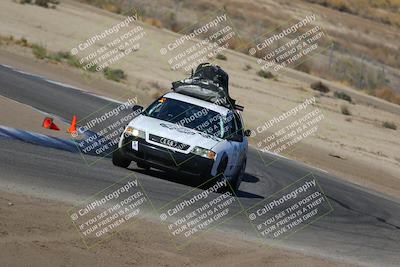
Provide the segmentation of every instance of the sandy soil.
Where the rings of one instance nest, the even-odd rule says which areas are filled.
[[[198,239],[183,251],[177,251],[168,238],[162,232],[159,225],[143,220],[115,237],[91,250],[87,250],[66,214],[69,204],[0,192],[0,252],[1,266],[133,266],[169,266],[192,265],[212,266],[221,265],[246,266],[250,265],[283,266],[354,266],[294,252],[278,249],[268,249],[258,244],[215,233],[203,239]],[[227,52],[228,61],[215,61],[230,73],[232,96],[246,107],[244,115],[247,128],[255,128],[271,118],[284,112],[312,96],[317,96],[317,106],[323,110],[325,118],[321,123],[317,133],[301,142],[291,153],[285,152],[283,154],[336,174],[345,179],[394,196],[400,196],[400,156],[400,132],[381,127],[383,121],[392,121],[400,125],[399,113],[387,111],[400,109],[382,101],[371,98],[367,104],[355,97],[355,104],[347,104],[353,116],[348,117],[340,114],[340,106],[346,102],[332,98],[332,93],[322,96],[309,89],[309,82],[289,74],[279,76],[276,81],[263,79],[256,75],[258,67],[252,58],[233,52]],[[55,64],[35,59],[30,49],[16,46],[0,46],[0,63],[8,65],[108,97],[119,98],[129,90],[135,93],[143,105],[147,105],[160,91],[169,89],[171,81],[186,77],[184,73],[171,71],[167,63],[161,60],[158,52],[164,44],[177,38],[176,34],[143,24],[147,35],[138,51],[117,63],[115,67],[124,69],[129,76],[125,83],[108,82],[101,74],[88,73],[62,64]],[[89,37],[122,20],[120,16],[71,1],[65,1],[55,10],[28,5],[21,5],[6,0],[0,2],[0,36],[12,35],[17,38],[26,37],[29,42],[41,44],[51,51],[67,51]],[[29,107],[0,97],[0,124],[51,135],[64,134],[49,131],[40,127],[44,115]],[[255,145],[264,135],[259,135],[251,141]],[[244,71],[245,65],[251,65],[251,70]],[[21,114],[17,121],[12,114]],[[67,127],[62,122],[56,121],[57,125]],[[352,93],[352,88],[340,87]]]
[[[337,262],[286,250],[265,247],[260,244],[244,241],[218,233],[209,234],[207,238],[200,238],[195,240],[186,248],[178,251],[173,245],[163,229],[157,224],[147,221],[138,219],[133,225],[128,227],[111,239],[88,250],[80,239],[79,235],[67,215],[67,210],[72,207],[66,203],[45,200],[21,195],[17,195],[2,191],[0,195],[0,257],[2,266],[110,266],[214,266],[218,265],[241,266],[264,266],[279,267],[296,265],[300,267],[313,266],[324,266],[328,267],[343,266],[357,266],[341,262]]]
[[[36,110],[31,107],[9,99],[2,96],[0,96],[0,112],[2,115],[0,125],[4,125],[8,127],[29,131],[66,139],[71,139],[71,135],[66,132],[70,125],[69,125],[55,117],[51,117],[51,115],[47,115]],[[43,120],[47,117],[53,118],[53,123],[61,130],[57,131],[53,130],[42,127]],[[18,119],[15,118],[15,114],[18,114]]]

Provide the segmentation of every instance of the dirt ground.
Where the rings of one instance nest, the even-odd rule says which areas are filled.
[[[36,110],[31,107],[12,100],[2,96],[0,96],[0,110],[2,115],[1,124],[10,127],[18,129],[27,130],[34,132],[61,138],[68,139],[72,139],[71,135],[66,132],[66,129],[68,129],[69,125],[55,117],[47,114],[42,113]],[[53,123],[60,129],[59,131],[47,129],[42,127],[42,123],[45,117],[53,118]],[[18,114],[18,119],[15,118],[15,114]],[[25,126],[29,124],[29,127]]]
[[[34,198],[0,191],[0,266],[133,266],[174,266],[187,265],[213,266],[220,265],[245,266],[253,265],[272,266],[354,266],[291,251],[267,248],[261,245],[215,233],[206,239],[198,239],[183,251],[176,250],[157,224],[142,220],[110,240],[90,250],[86,249],[66,213],[71,206],[65,203]],[[331,94],[321,96],[310,89],[309,84],[288,74],[279,76],[274,80],[267,80],[257,76],[258,66],[252,58],[233,52],[227,52],[228,61],[217,61],[231,76],[231,95],[245,106],[244,116],[247,128],[254,129],[272,117],[277,116],[314,95],[317,99],[317,106],[323,110],[325,118],[321,123],[316,134],[309,137],[295,147],[294,151],[282,154],[335,174],[347,180],[396,197],[400,197],[400,155],[400,132],[381,127],[383,121],[392,121],[400,126],[399,113],[388,112],[387,106],[400,111],[391,104],[370,97],[370,104],[359,104],[356,96],[354,104],[347,104],[343,100],[334,99]],[[171,71],[166,62],[160,62],[160,55],[154,51],[160,51],[161,45],[177,38],[176,34],[143,24],[147,34],[139,51],[134,55],[120,61],[116,66],[126,71],[128,78],[123,84],[106,80],[101,74],[92,74],[61,64],[55,64],[34,58],[30,49],[4,45],[0,45],[0,63],[78,87],[107,97],[118,98],[129,90],[137,94],[140,103],[146,106],[159,92],[170,88],[170,82],[185,77],[184,73]],[[121,21],[123,17],[70,1],[65,1],[55,10],[28,5],[21,5],[5,0],[0,2],[0,36],[25,37],[29,42],[41,44],[51,51],[68,51],[94,33],[102,31],[106,27]],[[18,128],[63,137],[65,133],[51,132],[40,127],[45,115],[29,107],[0,97],[0,125]],[[348,105],[352,116],[341,115],[340,106],[344,104]],[[250,142],[254,145],[264,136],[259,135]],[[340,85],[344,91],[355,92],[350,88]],[[252,66],[250,70],[243,70],[246,65]],[[12,114],[21,114],[17,120]],[[58,121],[62,127],[68,126]]]
[[[282,155],[302,161],[353,182],[396,197],[400,196],[400,158],[398,154],[400,150],[400,132],[382,127],[383,122],[388,121],[400,126],[400,107],[390,103],[363,94],[340,84],[330,83],[334,87],[353,94],[353,105],[333,97],[333,92],[321,95],[310,89],[309,79],[319,79],[300,73],[288,72],[280,75],[274,80],[264,79],[256,75],[259,67],[252,58],[229,50],[226,61],[216,60],[230,75],[230,92],[245,108],[244,116],[247,128],[255,129],[273,117],[279,115],[296,106],[307,98],[314,96],[318,99],[315,105],[321,109],[325,117],[318,126],[318,130],[315,134],[304,139],[290,150],[282,151]],[[118,62],[115,66],[124,70],[129,75],[126,82],[118,83],[107,80],[99,73],[93,74],[61,64],[57,64],[35,59],[30,49],[4,45],[0,46],[0,58],[2,63],[58,81],[70,84],[86,90],[110,97],[119,98],[129,90],[137,95],[140,103],[145,106],[163,91],[169,90],[171,81],[183,78],[188,74],[177,71],[171,71],[167,63],[160,59],[160,54],[156,53],[164,44],[177,38],[177,34],[144,24],[139,23],[145,29],[146,35],[138,51]],[[55,10],[46,9],[29,5],[21,5],[8,1],[1,1],[0,6],[0,35],[7,36],[12,35],[16,38],[25,37],[29,42],[41,44],[51,51],[67,51],[93,34],[101,31],[108,26],[120,22],[123,17],[72,1],[65,1]],[[267,134],[261,134],[249,140],[253,145],[265,138]],[[351,112],[351,116],[342,115],[340,110],[342,105],[346,105]],[[30,123],[20,123],[28,130],[32,130]],[[252,66],[248,71],[244,70],[245,65]],[[0,121],[7,126],[8,121]],[[18,18],[12,15],[19,13]]]
[[[218,233],[208,234],[208,238],[198,238],[182,250],[177,250],[160,225],[140,219],[109,240],[90,249],[85,247],[66,212],[72,206],[66,203],[45,200],[22,195],[17,195],[3,191],[0,194],[0,257],[2,266],[39,266],[43,267],[52,266],[215,266],[219,265],[230,266],[264,266],[279,267],[296,265],[300,267],[313,266],[323,266],[330,267],[341,266],[345,267],[356,266],[341,262],[337,262],[286,250],[267,247],[260,244],[241,240]]]

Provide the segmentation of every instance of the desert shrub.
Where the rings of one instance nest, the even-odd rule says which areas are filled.
[[[216,58],[220,60],[225,60],[226,62],[227,58],[225,55],[221,54],[218,54],[217,53]]]
[[[16,39],[16,44],[19,45],[23,46],[24,47],[28,47],[29,45],[29,44],[26,38],[22,37],[21,39],[17,40]]]
[[[9,35],[11,36],[1,36],[0,34],[0,44],[4,44],[9,45],[9,44],[14,42],[14,40],[13,36]]]
[[[52,54],[47,55],[46,59],[47,58],[54,61],[59,62],[60,62],[64,59],[63,58],[59,53],[56,53]]]
[[[342,99],[351,103],[352,101],[351,97],[347,94],[344,92],[339,92],[335,91],[334,94],[335,97],[341,99]]]
[[[247,64],[246,64],[244,68],[245,71],[251,70],[252,69],[251,65]]]
[[[47,8],[49,7],[50,0],[35,0],[34,3],[35,4],[39,6],[41,6]]]
[[[352,11],[350,7],[347,2],[348,1],[338,0],[330,0],[325,2],[329,5],[328,6],[338,10],[344,12],[352,13]]]
[[[81,63],[80,65],[78,58],[75,57],[71,55],[71,56],[66,59],[68,64],[73,67],[77,67],[77,68],[81,67]]]
[[[44,47],[40,45],[35,44],[33,45],[32,46],[32,51],[35,57],[39,59],[43,59],[47,58],[47,51]]]
[[[351,115],[351,113],[347,106],[346,105],[342,105],[341,108],[341,113],[347,116]]]
[[[94,64],[89,67],[84,70],[86,70],[92,72],[96,72],[97,71],[98,65],[96,64]]]
[[[321,92],[326,93],[330,91],[329,87],[325,85],[325,84],[320,81],[316,82],[315,82],[310,85],[310,87],[314,90]]]
[[[386,122],[383,122],[382,126],[385,128],[387,128],[395,130],[397,129],[397,126],[392,122],[384,121]]]
[[[126,79],[126,75],[123,70],[119,69],[114,69],[107,67],[103,70],[103,71],[105,78],[111,80],[119,82],[120,81]]]
[[[261,69],[261,71],[260,69],[257,73],[258,76],[268,79],[273,79],[275,77],[271,72],[267,71],[265,71]]]
[[[56,54],[63,59],[68,59],[74,56],[69,52],[65,52],[61,51],[59,52],[56,53]]]
[[[55,8],[57,4],[61,3],[58,1],[60,0],[14,0],[17,2],[21,4],[34,4],[42,7],[49,8]]]
[[[353,7],[349,5],[348,1],[346,0],[306,0],[309,2],[316,3],[324,6],[327,7],[338,10],[338,11],[350,13],[355,13],[355,11]]]
[[[78,58],[77,58],[68,52],[64,52],[60,51],[61,52],[52,53],[47,55],[46,58],[58,62],[65,62],[69,65],[75,67],[81,67]]]
[[[47,58],[54,61],[59,62],[61,62],[66,59],[69,58],[69,53],[65,52],[59,52],[55,53],[47,53],[49,54],[45,57]]]
[[[0,45],[1,41],[10,42],[23,46],[30,47],[35,57],[39,59],[46,59],[53,62],[63,62],[73,67],[79,68],[84,67],[80,63],[78,58],[69,52],[65,52],[61,51],[57,52],[50,52],[44,47],[40,45],[36,44],[30,44],[24,37],[18,40],[14,40],[12,36],[8,37],[4,37],[0,36]],[[116,81],[120,81],[121,80],[126,79],[126,75],[123,70],[119,69],[113,69],[107,68],[103,70],[104,76],[108,79]],[[98,67],[99,66],[95,64],[91,66],[83,69],[92,72],[96,72]]]

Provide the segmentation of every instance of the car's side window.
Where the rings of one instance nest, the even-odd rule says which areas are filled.
[[[236,131],[236,132],[241,135],[244,136],[243,126],[242,123],[241,119],[239,115],[235,113],[234,117],[235,115]]]
[[[228,114],[225,119],[225,138],[230,136],[236,132],[236,129],[235,120],[232,113],[228,113]]]

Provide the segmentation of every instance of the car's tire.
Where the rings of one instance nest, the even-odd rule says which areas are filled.
[[[228,162],[228,158],[226,157],[224,157],[219,164],[217,168],[217,175],[223,174],[225,172]]]
[[[223,176],[223,172],[224,173],[228,162],[228,158],[225,155],[220,162],[217,168],[217,174],[216,176],[212,176],[208,173],[204,173],[198,181],[197,184],[197,186],[202,186],[199,188],[206,189],[207,189],[214,185],[219,181],[220,181]],[[217,191],[221,191],[221,192],[225,190],[225,188],[219,190]]]
[[[121,153],[119,149],[118,149],[114,151],[112,155],[112,163],[116,166],[124,168],[127,168],[130,164],[131,162],[132,161],[124,157]]]
[[[142,169],[146,170],[146,171],[150,169],[150,166],[144,163],[138,163],[137,161],[137,167]]]
[[[242,164],[236,175],[234,177],[230,182],[230,188],[229,186],[230,191],[236,193],[238,190],[242,180],[245,173],[246,166],[247,162],[247,159],[245,159]]]

